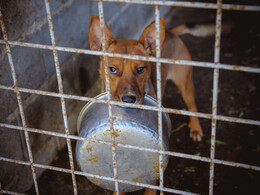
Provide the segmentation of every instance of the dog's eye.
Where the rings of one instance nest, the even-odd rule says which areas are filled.
[[[140,67],[136,69],[137,74],[142,74],[144,72],[145,68],[146,67]]]
[[[113,67],[109,67],[110,72],[113,74],[117,74],[117,69]]]

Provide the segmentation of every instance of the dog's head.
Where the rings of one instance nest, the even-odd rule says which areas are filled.
[[[107,57],[107,64],[101,55],[100,56],[101,61],[100,68],[100,75],[102,80],[105,81],[105,68],[107,68],[109,73],[110,88],[112,97],[113,100],[126,102],[129,103],[137,103],[141,104],[143,101],[145,93],[145,86],[150,76],[151,68],[150,62],[143,61],[137,60],[130,60],[121,58],[111,57]],[[114,40],[113,36],[110,30],[106,24],[104,30],[100,27],[100,22],[98,16],[91,16],[90,23],[89,32],[90,46],[92,50],[103,51],[103,35],[105,35],[105,51],[113,53],[128,54],[132,55],[149,56],[156,56],[156,40],[155,36],[156,32],[155,22],[153,22],[148,26],[144,30],[139,40]],[[162,46],[165,36],[165,27],[163,17],[160,20],[160,45]]]

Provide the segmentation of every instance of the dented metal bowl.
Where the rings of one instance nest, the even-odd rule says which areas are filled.
[[[119,106],[112,106],[114,133],[116,143],[124,144],[146,148],[158,149],[159,138],[158,137],[158,116],[157,112],[148,110],[128,108]],[[116,147],[116,160],[118,179],[143,183],[148,184],[152,184],[158,179],[159,173],[159,157],[158,153],[142,151],[134,149],[120,147]],[[82,171],[87,173],[114,178],[113,169],[112,146],[104,144],[94,143],[86,140],[84,141],[77,141],[76,154],[77,163]],[[77,126],[78,134],[82,137],[111,142],[111,136],[108,109],[108,105],[100,103],[95,103],[91,102],[86,104],[82,110],[78,118]],[[162,137],[163,141],[163,150],[168,150],[168,133],[171,128],[171,124],[170,119],[167,113],[163,113],[163,133]],[[102,179],[87,177],[90,181],[103,188],[115,191],[114,182]],[[119,183],[119,191],[124,192],[128,192],[141,189],[143,187],[123,183]],[[144,105],[157,106],[156,100],[145,94],[144,101]],[[96,99],[107,100],[107,93],[104,93],[96,97]],[[163,167],[167,166],[168,157],[164,154],[163,159]]]

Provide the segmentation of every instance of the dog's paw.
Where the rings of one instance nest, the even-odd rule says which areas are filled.
[[[190,133],[190,138],[194,139],[192,140],[196,142],[200,142],[202,140],[203,134],[202,130],[193,129],[193,131],[191,128]]]

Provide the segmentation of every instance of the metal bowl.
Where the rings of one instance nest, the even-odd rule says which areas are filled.
[[[114,133],[116,145],[117,143],[146,148],[158,149],[159,138],[158,137],[158,115],[156,111],[123,107],[112,105]],[[120,147],[116,147],[116,160],[118,179],[143,183],[148,184],[153,184],[158,179],[159,173],[159,157],[158,153],[150,152],[127,148]],[[93,142],[85,140],[86,141],[77,141],[76,154],[77,163],[82,171],[88,173],[107,177],[114,178],[113,169],[112,146]],[[108,109],[108,105],[106,104],[89,102],[85,105],[78,118],[77,124],[77,128],[79,136],[82,137],[111,142],[111,136]],[[163,150],[168,150],[168,133],[171,128],[171,123],[167,113],[163,113],[162,117],[163,133],[162,137],[163,143]],[[90,181],[103,188],[115,191],[115,186],[113,181],[88,177]],[[119,183],[119,191],[124,192],[128,192],[141,189],[143,187],[123,183]],[[145,94],[143,105],[157,106],[156,100]],[[96,97],[96,99],[107,100],[107,93],[103,93]],[[167,166],[168,159],[167,155],[163,155],[163,167]]]

